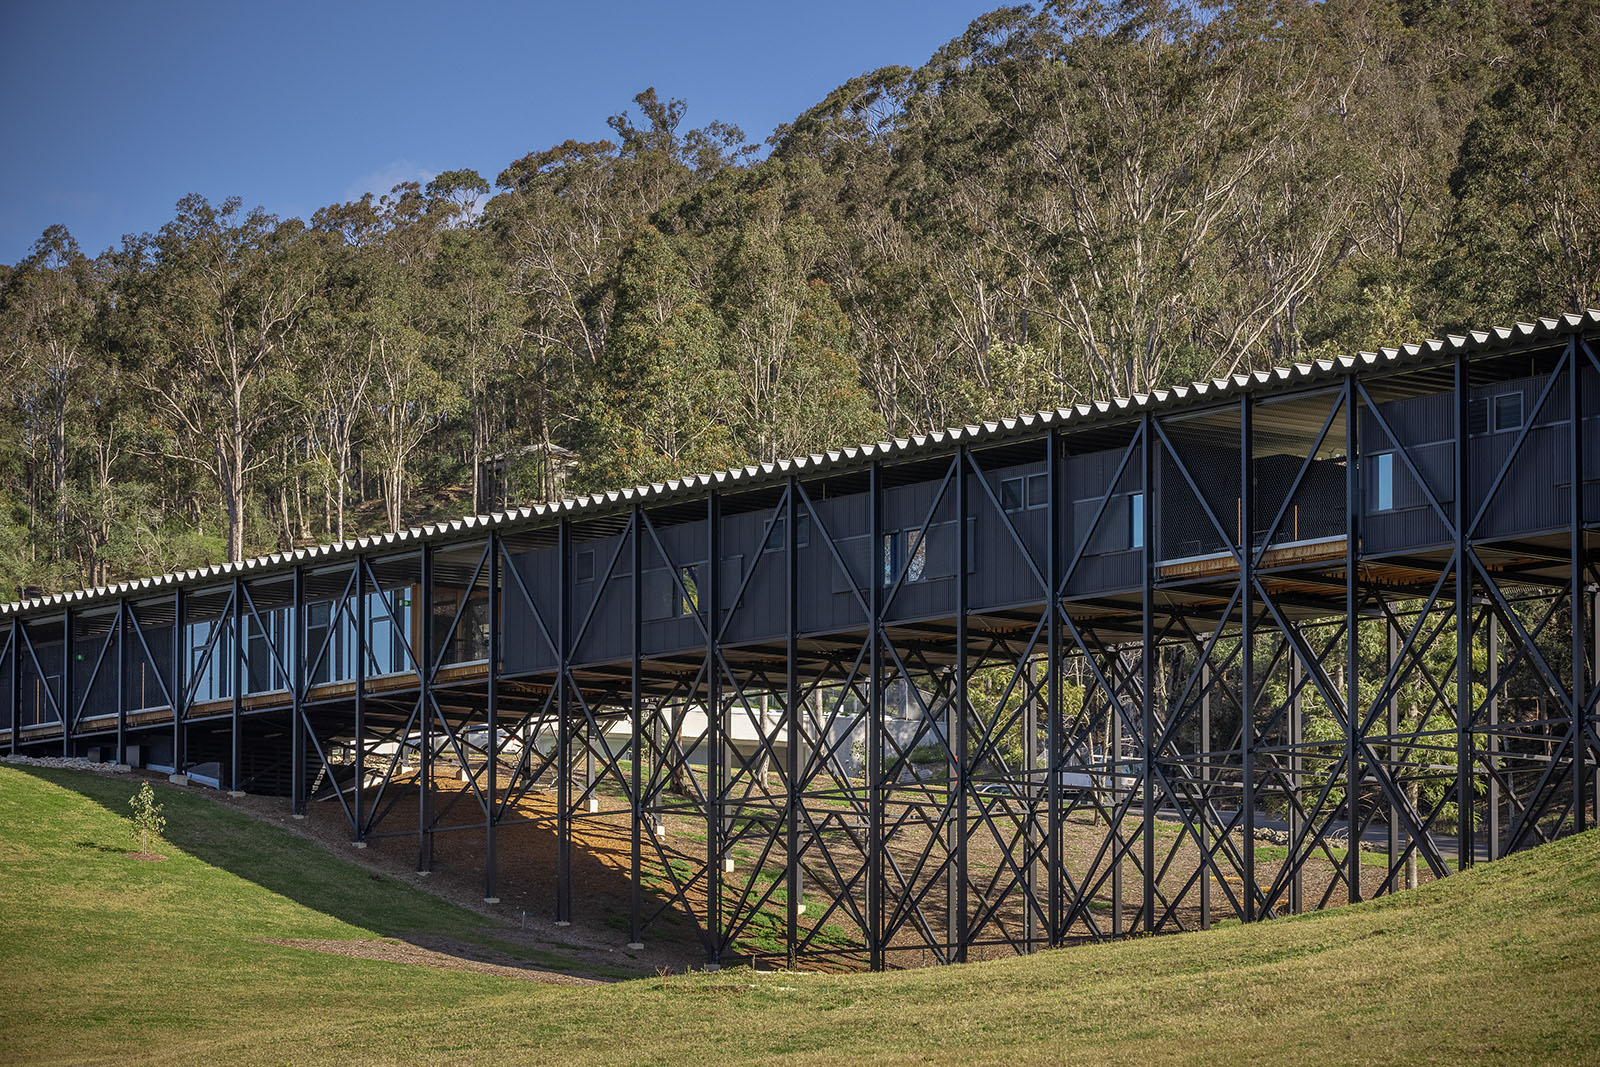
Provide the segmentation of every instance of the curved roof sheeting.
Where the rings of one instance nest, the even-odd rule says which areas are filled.
[[[1501,349],[1553,341],[1600,326],[1600,310],[1590,309],[1581,314],[1566,314],[1369,352],[1251,372],[1104,401],[1046,410],[1004,419],[738,468],[436,523],[226,563],[0,604],[0,617],[118,597],[141,595],[176,585],[203,584],[216,579],[338,559],[352,553],[403,546],[413,542],[471,536],[475,531],[506,526],[541,525],[546,520],[602,512],[618,506],[661,503],[693,497],[709,487],[758,486],[790,475],[835,472],[879,460],[908,459],[953,444],[994,444],[1047,427],[1097,424],[1148,410],[1174,409],[1249,391],[1271,392],[1367,368],[1401,369],[1414,362],[1418,367],[1460,354],[1477,355]]]

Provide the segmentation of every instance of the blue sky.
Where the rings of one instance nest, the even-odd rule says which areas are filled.
[[[647,86],[689,102],[688,127],[716,118],[739,124],[755,142],[854,75],[887,64],[916,65],[1000,0],[821,0],[782,4],[717,2],[502,3],[213,2],[97,2],[0,0],[0,263],[20,260],[46,225],[63,223],[92,255],[132,233],[160,228],[179,197],[195,191],[217,200],[235,194],[278,214],[305,216],[320,206],[457,167],[472,167],[491,180],[512,159],[569,138],[595,139],[609,134],[603,122]]]

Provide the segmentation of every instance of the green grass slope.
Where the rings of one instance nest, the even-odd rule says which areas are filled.
[[[1296,919],[1046,953],[1024,959],[883,975],[758,974],[742,970],[574,987],[326,955],[264,944],[260,938],[344,938],[424,931],[481,939],[483,920],[391,880],[383,880],[280,831],[178,790],[159,790],[170,821],[166,863],[127,859],[129,781],[0,767],[0,1060],[9,1063],[563,1063],[742,1063],[788,1062],[1189,1064],[1600,1063],[1600,837],[1591,832],[1382,901]]]

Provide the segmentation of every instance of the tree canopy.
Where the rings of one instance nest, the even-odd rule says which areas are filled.
[[[690,129],[686,102],[646,89],[609,121],[611,139],[538,147],[490,180],[465,168],[288,220],[231,199],[185,196],[166,225],[91,257],[60,226],[47,229],[25,259],[0,271],[0,593],[77,586],[711,468],[759,461],[1413,338],[1418,334],[1600,304],[1600,0],[1256,0],[1228,5],[1071,0],[1001,8],[980,18],[918,68],[886,67],[848,81],[758,144],[720,120]]]

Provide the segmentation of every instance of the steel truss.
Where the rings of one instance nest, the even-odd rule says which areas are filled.
[[[554,919],[597,918],[573,892],[574,843],[625,826],[628,943],[640,944],[666,924],[691,927],[709,964],[758,956],[792,966],[851,962],[877,968],[944,962],[1292,913],[1382,895],[1588,826],[1598,783],[1596,555],[1584,517],[1584,433],[1567,433],[1566,528],[1514,543],[1482,532],[1539,414],[1559,408],[1569,427],[1583,426],[1583,374],[1600,366],[1589,340],[1572,336],[1485,493],[1439,492],[1440,477],[1374,395],[1393,383],[1351,372],[1334,386],[1269,399],[1247,391],[1201,411],[1149,411],[1121,423],[1111,475],[1088,500],[1071,495],[1062,460],[1081,445],[1071,428],[1041,430],[1030,445],[1046,476],[1049,531],[1075,506],[1082,537],[1028,537],[995,491],[996,453],[966,442],[917,459],[915,477],[936,487],[916,529],[887,532],[888,482],[911,477],[880,457],[852,473],[871,505],[864,575],[820,506],[831,476],[790,473],[751,496],[709,486],[698,517],[637,502],[605,519],[621,537],[596,571],[593,601],[573,609],[574,544],[592,535],[582,516],[406,546],[373,542],[338,558],[235,573],[230,581],[16,616],[0,644],[7,744],[14,754],[162,742],[179,774],[212,754],[224,786],[240,792],[278,779],[296,815],[316,796],[337,804],[354,842],[414,838],[419,871],[432,870],[439,832],[481,833],[485,899],[496,900],[500,831],[519,825],[553,837]],[[1192,567],[1160,556],[1157,505],[1135,516],[1139,579],[1119,589],[1081,592],[1091,541],[1111,523],[1115,499],[1157,487],[1201,517],[1195,539],[1222,547]],[[1415,483],[1442,535],[1424,552],[1375,556],[1364,551],[1363,434],[1372,432]],[[802,628],[798,532],[803,522],[847,592],[853,619],[822,633]],[[645,647],[643,574],[664,569],[695,627],[697,651],[664,656]],[[971,522],[981,514],[1003,533],[983,550],[1026,574],[1034,592],[1006,608],[972,607]],[[935,525],[955,527],[953,610],[922,618],[901,611]],[[1343,525],[1317,553],[1291,554],[1315,464],[1343,465]],[[761,511],[765,532],[750,569],[731,579],[717,563],[725,508]],[[582,656],[607,596],[626,602],[632,655],[600,664]],[[737,641],[758,576],[782,575],[783,636]],[[1447,370],[1455,402],[1453,485],[1468,485],[1469,359],[1459,354]],[[1273,456],[1294,475],[1268,491],[1258,473],[1264,413],[1299,426],[1293,451],[1273,437]],[[557,549],[554,595],[525,579],[517,559],[534,544]],[[552,666],[507,671],[509,641],[533,646]],[[666,527],[702,521],[702,539],[673,551]],[[530,625],[507,635],[508,604]],[[1219,440],[1238,467],[1218,474]]]

